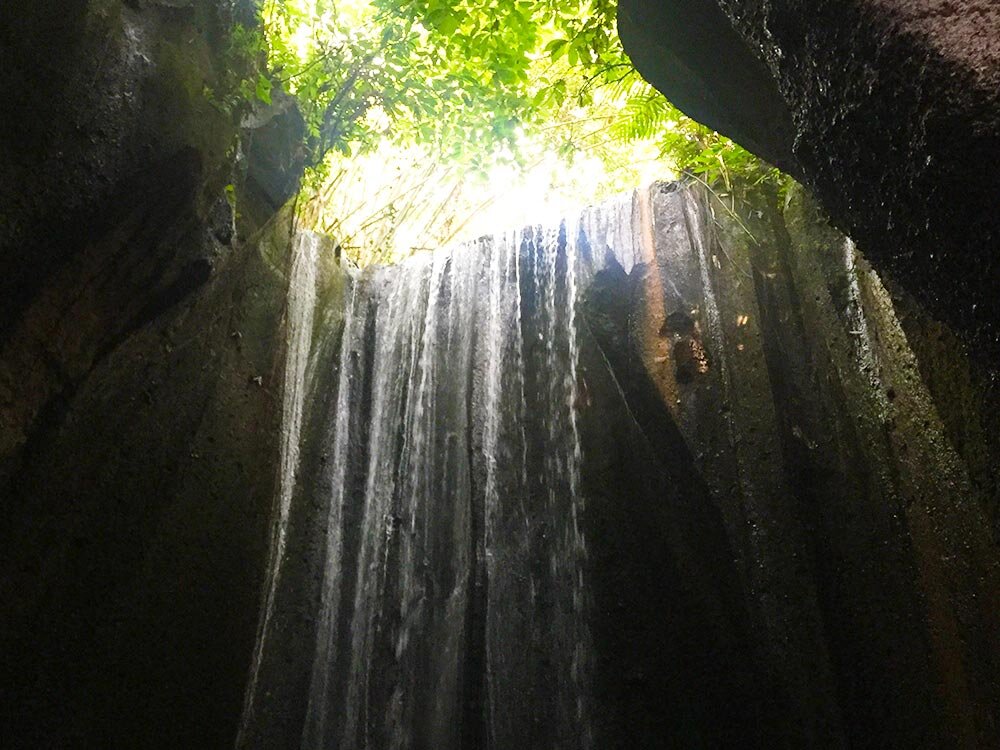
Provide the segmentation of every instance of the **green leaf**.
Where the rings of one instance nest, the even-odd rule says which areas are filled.
[[[272,103],[271,95],[272,87],[271,82],[263,73],[259,74],[256,82],[255,95],[259,100],[268,105]]]
[[[568,39],[556,39],[546,44],[545,51],[554,59],[558,59],[563,54],[568,43]]]

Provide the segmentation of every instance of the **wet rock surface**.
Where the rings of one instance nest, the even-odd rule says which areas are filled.
[[[37,417],[5,480],[0,589],[8,604],[0,621],[0,651],[5,700],[0,720],[10,747],[63,746],[224,747],[235,737],[253,644],[284,450],[299,438],[289,414],[291,340],[314,335],[311,322],[303,333],[303,315],[289,313],[288,299],[307,283],[321,288],[310,295],[318,325],[334,329],[342,307],[342,275],[330,252],[322,269],[294,265],[287,212],[267,227],[255,244],[218,263],[208,280],[147,322],[126,332]],[[23,376],[9,381],[14,398],[26,403],[43,374],[34,362],[2,359],[2,371]],[[63,323],[67,336],[78,331]]]
[[[635,206],[635,215],[652,217],[636,241],[648,248],[629,274],[610,261],[586,292],[585,317],[609,363],[637,425],[655,446],[657,461],[673,461],[673,482],[682,481],[683,520],[716,539],[706,549],[732,549],[733,573],[745,597],[748,637],[730,661],[730,696],[739,694],[738,674],[749,675],[750,695],[723,703],[747,711],[743,718],[714,706],[711,716],[736,735],[701,734],[708,746],[783,747],[989,747],[997,741],[994,719],[1000,699],[988,667],[1000,658],[996,637],[998,576],[991,480],[983,480],[978,457],[992,442],[971,437],[991,424],[977,387],[955,375],[969,363],[940,339],[940,330],[903,297],[894,300],[844,237],[830,228],[808,199],[796,192],[780,218],[764,203],[733,210],[715,199],[662,185]],[[688,365],[692,341],[704,352],[693,371]],[[714,505],[722,521],[709,522],[704,503]],[[955,409],[969,422],[957,427]]]
[[[232,20],[247,9],[224,2],[109,2],[7,3],[0,10],[0,59],[10,86],[0,128],[0,485],[4,513],[0,528],[0,589],[7,604],[0,618],[0,734],[7,747],[153,746],[202,747],[230,745],[235,733],[265,568],[282,428],[291,228],[286,215],[249,243],[249,229],[264,226],[296,187],[299,167],[275,149],[269,202],[255,199],[260,180],[245,177],[257,156],[233,163],[238,138],[249,134],[212,102],[208,89],[219,86]],[[233,183],[243,231],[238,233],[228,183]],[[295,125],[271,116],[272,132]]]
[[[223,159],[235,133],[231,123],[202,96],[202,87],[216,81],[213,58],[224,43],[228,20],[220,5],[204,1],[186,8],[151,6],[140,10],[117,2],[91,3],[80,1],[56,4],[8,3],[0,12],[2,63],[10,78],[10,100],[0,127],[0,199],[5,217],[0,226],[0,261],[4,266],[0,331],[7,332],[10,321],[37,291],[43,279],[84,248],[86,239],[107,231],[169,183],[191,194],[210,181],[218,191],[229,181]],[[170,165],[186,159],[191,183],[182,188]]]
[[[773,37],[719,59],[695,58],[686,94],[722,127],[750,134],[766,156],[809,178],[876,261],[894,271],[909,293],[882,284],[852,247],[799,192],[778,212],[774,195],[727,207],[696,190],[664,184],[591,218],[580,256],[577,371],[547,366],[546,329],[528,327],[535,394],[555,374],[577,410],[592,704],[594,747],[994,747],[998,744],[997,415],[959,336],[926,314],[931,308],[965,338],[989,323],[989,305],[966,317],[987,286],[992,225],[974,206],[993,193],[992,171],[969,172],[991,152],[993,12],[979,2],[974,25],[951,4],[885,2],[810,6],[831,28],[830,40],[809,31],[805,4],[718,4],[733,24],[717,46],[765,27]],[[249,677],[267,676],[275,699],[264,746],[276,747],[304,723],[323,580],[312,567],[325,549],[333,454],[328,450],[342,364],[337,358],[350,284],[324,239],[296,234],[287,213],[271,216],[297,184],[296,115],[286,108],[254,115],[240,164],[230,150],[241,130],[205,101],[231,17],[226,2],[11,3],[0,9],[0,61],[13,86],[0,125],[0,458],[0,595],[0,734],[6,747],[232,747]],[[459,694],[437,716],[460,716],[461,734],[445,720],[421,724],[465,748],[485,746],[486,687],[475,679],[486,662],[486,550],[469,545],[469,605],[460,635],[470,637]],[[507,736],[546,738],[573,726],[561,678],[503,687],[525,724],[506,725]],[[863,77],[873,34],[887,60],[852,116],[841,95]],[[971,138],[950,162],[911,158],[958,131]],[[726,68],[742,70],[739,89],[754,95],[732,109],[713,81]],[[481,484],[488,473],[484,435],[470,436],[470,478]],[[549,656],[537,633],[529,651],[514,637],[503,641],[520,663]],[[834,155],[854,147],[856,173],[803,144],[828,142]],[[254,648],[269,607],[279,613],[268,652]],[[267,588],[284,537],[287,588]],[[530,502],[544,496],[540,472],[555,470],[533,456]],[[697,38],[712,46],[719,14],[708,12]],[[954,71],[966,93],[948,99],[941,71]],[[523,417],[536,439],[549,434],[538,409]],[[485,516],[470,507],[454,517],[481,531]],[[915,230],[931,197],[942,207],[925,230]],[[388,705],[395,672],[372,680]],[[544,582],[549,562],[539,553],[526,568]],[[821,90],[839,64],[847,72],[840,90]],[[382,530],[397,540],[407,520],[401,513]],[[952,310],[928,288],[960,291]],[[537,523],[530,543],[546,551],[548,529]],[[359,371],[374,370],[372,349],[359,347]],[[345,525],[361,525],[363,507],[345,508]],[[382,647],[373,663],[394,667],[393,650]],[[525,314],[542,302],[525,286]],[[948,246],[929,266],[931,239]],[[520,572],[511,565],[493,578],[512,582]],[[952,104],[940,120],[924,103]],[[522,621],[493,615],[498,629]],[[223,189],[236,184],[236,212]],[[543,708],[564,712],[549,725]]]
[[[979,359],[994,368],[1000,354],[1000,309],[995,288],[999,275],[1000,221],[994,205],[1000,182],[997,171],[988,167],[1000,152],[1000,13],[990,0],[960,3],[937,0],[853,0],[849,2],[782,0],[714,0],[710,2],[622,0],[618,22],[626,48],[642,73],[679,106],[780,166],[810,186],[838,226],[852,235],[877,269],[900,283],[924,309],[960,333]],[[749,80],[736,87],[726,65],[703,65],[701,57],[731,61]],[[790,122],[791,128],[774,127],[764,136],[751,123]],[[688,102],[689,90],[704,86],[700,100]],[[692,28],[706,47],[692,50]]]

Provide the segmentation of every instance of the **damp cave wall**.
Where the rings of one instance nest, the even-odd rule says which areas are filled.
[[[611,266],[597,275],[586,293],[585,318],[624,397],[626,409],[667,476],[657,484],[660,503],[679,482],[683,489],[662,505],[652,501],[642,516],[652,524],[659,513],[679,513],[661,528],[669,562],[654,591],[680,585],[673,597],[688,614],[660,620],[667,641],[643,656],[680,649],[663,670],[686,684],[691,721],[703,733],[665,746],[824,747],[993,747],[1000,696],[993,674],[998,657],[998,562],[990,482],[977,485],[977,471],[993,472],[992,446],[971,366],[952,337],[902,293],[887,288],[849,241],[832,228],[802,190],[793,190],[779,218],[760,194],[736,214],[707,193],[699,210],[676,199],[676,185],[657,185],[649,193],[653,254],[627,274]],[[601,525],[602,552],[616,551],[594,569],[616,579],[607,606],[609,615],[643,562],[629,555],[638,530],[618,540]],[[728,549],[745,622],[714,616],[688,630],[725,589],[717,585],[724,562],[705,552]],[[725,659],[728,680],[713,681],[712,663],[684,661],[700,635],[738,646]],[[630,485],[620,477],[600,486],[590,507],[616,508],[616,488]],[[602,460],[607,446],[586,451],[585,471],[614,470],[620,458]],[[656,684],[657,670],[635,666],[645,688]],[[645,492],[624,493],[641,509]],[[727,694],[728,698],[700,704],[699,696]],[[627,647],[619,656],[623,665],[638,654]],[[705,579],[705,563],[720,566]],[[720,653],[719,645],[693,652]],[[612,418],[598,418],[600,433]],[[630,605],[641,612],[640,595]]]
[[[990,167],[1000,152],[1000,10],[992,0],[819,0],[621,0],[617,21],[624,48],[640,72],[685,112],[725,134],[807,184],[837,226],[854,238],[878,271],[904,287],[917,303],[960,335],[986,369],[994,373],[1000,353],[1000,310],[996,290],[1000,225],[994,202],[1000,186],[997,170]]]
[[[279,210],[294,195],[302,168],[294,148],[301,138],[301,120],[287,101],[237,114],[220,107],[208,90],[225,91],[231,28],[253,17],[250,4],[215,1],[71,2],[6,2],[0,10],[0,63],[7,76],[7,102],[0,117],[0,378],[0,587],[5,603],[0,625],[0,736],[6,747],[224,747],[235,735],[254,638],[284,444],[288,358],[298,321],[289,312],[301,277],[295,269],[290,212]],[[341,273],[331,256],[325,270],[313,269],[335,311]]]
[[[999,577],[988,492],[976,484],[978,471],[991,472],[992,439],[984,429],[967,357],[905,294],[888,289],[848,239],[832,228],[801,188],[777,211],[774,195],[757,194],[747,203],[725,203],[694,185],[661,183],[626,200],[625,211],[606,206],[592,210],[598,230],[581,237],[578,403],[589,583],[598,747],[923,747],[988,748],[996,744]],[[289,503],[288,546],[271,637],[260,670],[262,700],[245,748],[297,744],[302,731],[316,636],[330,465],[329,425],[336,393],[325,386],[305,398],[315,406],[303,415],[299,468]],[[356,545],[361,508],[347,502],[342,533]],[[362,383],[379,364],[362,353],[375,345],[367,338],[353,361]],[[394,674],[392,648],[373,656],[379,674]],[[472,692],[463,727],[482,711]],[[393,633],[390,612],[381,626]]]
[[[996,452],[1000,318],[997,308],[998,254],[997,172],[989,166],[1000,152],[999,47],[1000,13],[992,2],[954,3],[936,0],[851,0],[847,2],[800,2],[796,0],[621,0],[617,20],[624,47],[641,73],[684,111],[729,136],[806,184],[835,225],[850,235],[889,289],[916,366],[938,408],[947,439],[968,464],[972,492],[980,499],[995,547],[1000,535],[1000,493]],[[978,738],[978,747],[995,743]]]

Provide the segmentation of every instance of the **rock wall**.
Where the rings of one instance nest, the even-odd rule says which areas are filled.
[[[7,2],[0,11],[0,59],[8,79],[8,102],[0,122],[0,427],[0,587],[6,604],[0,621],[0,734],[6,747],[211,747],[231,745],[236,730],[267,565],[290,390],[287,355],[300,317],[287,315],[290,292],[310,277],[321,288],[313,298],[338,300],[340,269],[334,262],[304,277],[294,258],[290,212],[274,215],[296,190],[300,168],[291,152],[301,125],[283,103],[243,118],[218,104],[233,62],[228,31],[247,9],[224,2]]]
[[[907,296],[889,292],[848,239],[832,228],[800,189],[781,207],[773,194],[734,204],[684,184],[660,184],[584,214],[576,242],[552,230],[527,230],[512,243],[491,239],[394,269],[370,269],[356,282],[344,349],[337,327],[309,359],[298,468],[286,506],[287,544],[239,746],[420,747],[430,736],[442,748],[540,746],[571,726],[566,746],[611,748],[992,747],[997,743],[1000,565],[991,533],[989,487],[980,483],[995,450],[967,357]],[[576,410],[580,498],[550,518],[567,489],[552,477],[568,433],[558,414],[569,400]],[[573,627],[585,621],[586,638],[568,638],[559,575],[577,533],[587,554],[573,559]],[[581,291],[575,339],[567,338],[565,290],[547,298],[545,285],[569,270],[569,253],[579,253],[572,283]],[[570,689],[558,677],[566,642],[578,643]],[[567,722],[575,690],[582,697],[575,719]],[[561,359],[578,346],[575,368]]]
[[[329,251],[295,264],[288,214],[283,214],[252,246],[240,248],[218,265],[204,285],[117,342],[40,418],[5,485],[1,590],[8,604],[0,625],[4,694],[3,729],[9,747],[80,746],[100,742],[117,746],[229,746],[235,734],[252,653],[287,445],[298,442],[294,411],[303,371],[294,341],[313,338],[312,315],[324,330],[335,329],[342,306],[343,275]],[[16,380],[13,400],[29,398],[32,377]],[[303,295],[313,303],[307,311],[288,304]],[[70,290],[85,297],[96,292],[89,286]],[[114,285],[114,279],[100,278],[95,286]],[[10,374],[10,359],[0,364]]]
[[[748,617],[749,651],[728,660],[742,716],[718,705],[700,706],[696,686],[686,700],[693,715],[719,733],[700,736],[708,747],[992,747],[998,740],[995,720],[1000,702],[993,674],[1000,656],[997,634],[1000,569],[989,516],[991,487],[977,484],[981,452],[992,450],[978,391],[959,375],[969,363],[940,340],[940,331],[903,296],[890,294],[847,239],[829,227],[808,199],[796,191],[780,216],[764,202],[728,207],[712,197],[678,201],[676,186],[662,185],[635,208],[651,217],[639,266],[598,273],[588,295],[585,317],[610,362],[631,414],[683,490],[668,505],[689,504],[681,522],[690,524],[706,501],[717,507]],[[664,632],[683,627],[683,613],[663,614]],[[696,539],[689,531],[670,544],[673,555]],[[711,525],[694,524],[704,535]]]
[[[990,78],[991,43],[989,7],[964,37],[930,26],[918,3],[822,4],[811,12],[835,34],[808,34],[806,5],[757,3],[753,14],[721,0],[692,35],[732,54],[717,59],[696,50],[681,81],[694,105],[812,184],[878,263],[895,271],[916,300],[882,283],[801,195],[776,214],[773,195],[727,209],[705,196],[665,185],[627,206],[639,227],[587,283],[578,397],[592,550],[593,625],[601,736],[622,747],[756,746],[989,747],[997,745],[997,554],[988,519],[996,523],[996,418],[958,339],[924,313],[929,309],[989,351],[989,253],[995,233],[981,205],[994,190],[988,169],[973,183],[970,170],[992,153]],[[324,240],[295,234],[288,213],[276,213],[297,185],[296,115],[282,103],[237,122],[205,95],[224,78],[229,26],[245,9],[207,0],[74,0],[65,4],[8,2],[0,10],[0,63],[11,85],[0,129],[0,588],[0,733],[6,746],[218,747],[234,742],[249,674],[253,686],[275,593],[265,586],[289,532],[319,543],[317,527],[282,528],[285,504],[321,492],[323,415],[333,406],[334,363],[348,280]],[[927,150],[941,138],[913,139],[918,124],[930,133],[963,133],[968,140],[951,162]],[[827,118],[811,87],[862,98]],[[970,68],[964,98],[942,95],[946,74]],[[872,91],[862,88],[872,37],[888,62],[875,65]],[[277,641],[293,648],[304,614]],[[725,70],[741,72],[737,86],[715,86]],[[890,228],[880,201],[906,215]],[[224,188],[236,185],[235,213]]]
[[[182,201],[203,188],[216,195],[229,180],[225,154],[236,136],[232,122],[203,96],[203,86],[217,84],[217,64],[226,43],[229,19],[224,3],[136,4],[74,0],[66,3],[7,3],[2,10],[2,65],[9,72],[10,98],[0,131],[0,163],[2,167],[0,253],[4,267],[0,320],[6,333],[12,319],[37,292],[43,279],[82,249],[88,239],[107,231],[161,190],[174,191]]]
[[[1000,222],[993,202],[1000,186],[997,171],[988,167],[1000,149],[1000,12],[991,1],[957,3],[940,0],[711,0],[623,0],[619,7],[619,26],[624,45],[641,72],[680,107],[790,172],[813,190],[835,222],[853,237],[877,269],[904,286],[923,308],[961,334],[980,360],[993,367],[1000,355],[1000,309],[996,292]]]

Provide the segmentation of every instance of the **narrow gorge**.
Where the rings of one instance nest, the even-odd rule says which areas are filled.
[[[285,748],[357,750],[651,750],[663,748],[994,748],[1000,746],[1000,394],[997,353],[995,170],[981,165],[1000,152],[994,44],[967,25],[1000,28],[989,2],[963,11],[931,0],[850,0],[841,11],[790,0],[622,1],[617,11],[625,48],[640,71],[682,108],[796,177],[716,184],[695,172],[652,182],[581,209],[360,268],[343,238],[316,231],[303,170],[315,138],[301,103],[277,88],[231,111],[221,99],[240,63],[233,42],[262,17],[256,3],[215,0],[73,0],[61,4],[14,1],[0,9],[0,65],[10,73],[12,105],[0,120],[0,746],[15,748]],[[951,161],[939,137],[949,123]]]

